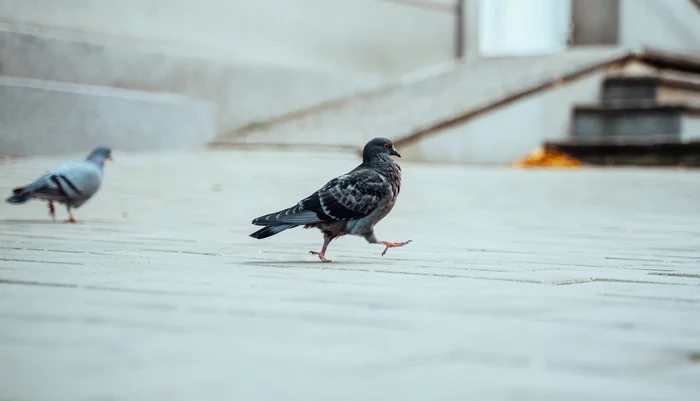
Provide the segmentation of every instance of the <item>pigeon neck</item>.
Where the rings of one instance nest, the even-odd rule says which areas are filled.
[[[363,160],[363,165],[368,166],[379,168],[383,166],[389,165],[394,162],[388,155],[380,153],[376,154],[370,155],[364,155]]]
[[[105,159],[103,157],[95,156],[89,156],[87,160],[97,165],[102,168],[103,167],[105,163]]]
[[[364,149],[363,154],[363,164],[371,164],[385,159],[389,159],[388,155],[376,149],[368,148],[369,149]]]

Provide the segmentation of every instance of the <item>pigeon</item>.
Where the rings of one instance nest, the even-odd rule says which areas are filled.
[[[94,195],[100,189],[103,179],[103,168],[106,160],[112,160],[110,148],[105,146],[97,146],[85,160],[78,160],[69,162],[49,171],[30,184],[26,186],[13,189],[13,195],[5,200],[11,204],[21,204],[33,199],[40,199],[48,201],[49,213],[55,222],[55,210],[53,202],[57,202],[66,205],[69,217],[66,223],[78,223],[72,213],[71,208],[78,208]]]
[[[332,240],[345,235],[363,236],[370,244],[380,244],[385,246],[382,256],[391,248],[404,246],[412,241],[397,242],[381,241],[376,238],[373,228],[378,222],[388,215],[394,206],[401,187],[401,168],[390,156],[401,157],[389,139],[380,137],[370,140],[363,149],[363,160],[361,164],[348,173],[332,179],[319,190],[300,201],[294,206],[280,211],[255,218],[251,224],[265,227],[249,235],[253,238],[263,239],[298,226],[306,228],[317,228],[322,232],[324,241],[320,252],[310,251],[311,254],[317,255],[322,262],[330,262],[325,256],[328,245]]]

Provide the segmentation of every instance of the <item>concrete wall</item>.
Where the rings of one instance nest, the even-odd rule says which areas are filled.
[[[400,149],[403,157],[409,160],[432,161],[460,163],[506,163],[514,161],[540,146],[547,140],[564,139],[569,136],[572,106],[577,103],[593,103],[597,101],[604,74],[602,71],[561,87],[550,89],[477,117],[462,125],[426,137]]]
[[[190,54],[249,63],[339,71],[362,72],[389,76],[405,73],[452,59],[454,42],[454,16],[443,12],[426,10],[379,0],[126,0],[117,2],[110,0],[2,0],[0,4],[0,22],[17,23],[85,33],[135,42],[179,47]],[[687,0],[620,0],[619,40],[622,45],[646,44],[683,50],[700,51],[700,12]],[[587,10],[601,9],[585,13],[589,19],[599,20],[609,14],[605,4],[596,6],[602,0],[585,1]],[[484,26],[485,22],[473,18],[484,6],[486,0],[468,0],[468,22]],[[475,30],[468,26],[469,36],[466,41],[473,44]],[[444,5],[454,4],[454,0],[429,0]]]
[[[700,49],[700,12],[689,0],[621,0],[620,21],[620,43],[625,46],[646,45],[658,47],[666,49],[698,53]]]
[[[682,121],[682,131],[681,139],[685,141],[690,141],[688,140],[696,141],[700,140],[700,113],[695,112],[693,113],[687,113],[684,117]]]
[[[451,59],[453,55],[454,19],[453,15],[377,0],[77,0],[2,0],[0,4],[0,22],[25,24],[79,32],[131,41],[180,47],[191,54],[246,63],[309,68],[320,70],[339,70],[365,72],[383,75],[394,75],[412,71]],[[454,0],[430,0],[437,3],[454,4]]]
[[[105,0],[2,0],[0,4],[0,75],[181,94],[214,102],[219,106],[219,132],[224,133],[349,94],[382,86],[392,77],[453,59],[453,16],[445,13],[423,10],[375,0],[200,0],[125,0],[117,3]],[[441,0],[450,5],[453,0]]]
[[[142,46],[104,38],[92,38],[74,34],[60,34],[52,30],[0,25],[0,74],[9,76],[160,92],[177,93],[214,102],[219,106],[219,132],[227,132],[250,123],[293,111],[360,90],[377,87],[383,81],[376,77],[358,73],[352,74],[330,73],[273,65],[259,65],[224,62],[185,56],[170,49]]]
[[[176,95],[160,94],[6,77],[0,78],[0,156],[28,156],[47,154],[73,153],[81,149],[88,151],[98,144],[105,144],[121,150],[144,150],[190,148],[200,147],[216,135],[216,111],[214,105]]]

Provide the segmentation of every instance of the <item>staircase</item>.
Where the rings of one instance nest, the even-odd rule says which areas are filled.
[[[679,165],[700,166],[700,69],[688,68],[653,67],[648,65],[633,64],[620,71],[611,73],[602,82],[599,101],[595,104],[580,104],[573,107],[571,135],[567,140],[547,142],[547,146],[552,147],[588,163],[606,165],[659,165],[664,166]]]
[[[159,150],[203,147],[220,133],[230,131],[363,89],[373,88],[382,81],[372,76],[302,69],[286,65],[257,64],[222,59],[193,53],[178,47],[58,29],[0,22],[0,98],[5,106],[0,112],[0,157],[29,156],[75,152],[101,144],[107,144],[119,150]]]

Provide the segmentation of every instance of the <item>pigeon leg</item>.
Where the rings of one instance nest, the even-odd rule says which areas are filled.
[[[381,255],[384,256],[388,250],[390,248],[401,247],[412,242],[412,240],[407,240],[409,241],[400,242],[380,241],[378,243],[386,246],[385,247],[385,248]]]
[[[52,218],[52,219],[55,223],[56,217],[55,208],[53,203],[54,202],[49,200],[48,203],[49,213]]]
[[[312,254],[317,255],[321,261],[327,263],[332,261],[325,258],[325,252],[326,254],[327,247],[331,240],[331,238],[325,237],[324,238],[324,242],[322,248],[320,252],[315,251],[311,251],[308,253]]]
[[[80,223],[74,217],[70,208],[68,206],[67,210],[69,215],[69,219],[65,220],[64,223],[71,223],[75,224]]]
[[[384,252],[383,250],[382,255],[383,256],[385,255],[389,248],[401,247],[407,244],[413,242],[410,240],[403,242],[379,241],[376,237],[373,231],[371,231],[364,235],[364,238],[371,244],[380,244],[385,246]]]

